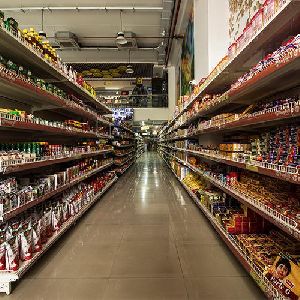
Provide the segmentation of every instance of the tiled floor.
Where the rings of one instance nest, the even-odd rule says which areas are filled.
[[[263,295],[218,237],[208,222],[162,161],[157,154],[145,154],[105,195],[78,224],[59,241],[33,268],[15,287],[11,296],[0,295],[1,298],[29,300],[52,299],[102,299],[106,300],[123,299],[133,300],[154,299],[229,299],[233,300],[244,299],[264,299]]]

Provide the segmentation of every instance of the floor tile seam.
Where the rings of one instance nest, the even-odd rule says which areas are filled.
[[[239,275],[201,275],[195,275],[188,273],[184,273],[183,276],[184,279],[194,279],[211,278],[253,278],[249,275],[251,274]]]
[[[158,274],[152,275],[154,274],[145,275],[139,274],[141,275],[130,275],[126,274],[124,275],[114,275],[109,277],[108,279],[111,280],[130,279],[177,279],[184,280],[184,277],[179,274],[169,275],[171,274]]]
[[[24,280],[31,280],[29,281],[38,280],[72,280],[93,280],[98,279],[109,280],[110,278],[106,276],[102,276],[86,277],[46,277],[42,276],[44,277],[25,278],[21,279]]]
[[[123,225],[123,230],[121,238],[118,246],[116,251],[115,252],[113,256],[112,263],[109,274],[109,278],[111,276],[113,268],[116,262],[116,258],[119,253],[120,253],[121,245],[124,239],[125,229]]]
[[[188,241],[184,241],[176,239],[173,241],[177,244],[176,245],[180,247],[182,245],[192,245],[209,246],[220,246],[220,243],[215,242],[217,243],[210,242],[212,243],[204,242],[198,242],[195,240]]]
[[[147,276],[148,275],[134,275],[130,276],[126,275],[128,277],[120,276],[113,276],[108,279],[112,279],[145,279],[162,279],[160,278],[167,279],[183,279],[182,276],[175,276],[177,275],[171,276],[169,274],[164,276],[158,275],[154,275],[156,276],[151,275]]]
[[[180,267],[182,278],[184,279],[184,274],[183,270],[182,263],[179,252],[177,245],[175,240],[174,240],[176,252]],[[184,285],[187,298],[187,299],[191,299],[190,298],[188,287],[186,281],[185,283],[185,279],[184,281]]]

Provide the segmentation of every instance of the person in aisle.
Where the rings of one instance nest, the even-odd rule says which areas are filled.
[[[135,108],[136,107],[147,107],[148,99],[148,92],[144,85],[143,86],[143,82],[142,78],[137,78],[136,81],[136,85],[133,90],[132,93],[132,100]]]

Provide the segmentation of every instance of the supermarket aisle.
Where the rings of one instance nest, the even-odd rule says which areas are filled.
[[[157,154],[146,153],[138,161],[114,186],[74,228],[34,267],[16,287],[13,294],[6,299],[104,299],[108,300],[117,299],[139,300],[150,299],[263,299],[262,294],[217,236],[200,212]]]

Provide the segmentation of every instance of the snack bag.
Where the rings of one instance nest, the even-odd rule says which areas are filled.
[[[50,208],[49,210],[45,212],[44,218],[45,222],[45,230],[47,237],[48,238],[49,238],[53,235],[52,226],[52,211]]]
[[[41,242],[42,244],[46,243],[48,239],[46,231],[46,225],[45,216],[42,216],[40,220],[40,236]]]
[[[74,216],[76,214],[75,211],[75,207],[73,206],[75,206],[73,202],[68,204],[70,205],[69,206],[70,216]]]
[[[32,230],[32,248],[33,252],[40,252],[42,249],[41,231],[41,220],[39,220],[39,221],[34,224],[33,223]]]
[[[20,258],[22,261],[26,261],[31,259],[32,257],[32,231],[31,229],[27,229],[27,230],[21,232],[20,235]]]
[[[6,254],[6,270],[15,271],[17,271],[19,268],[19,249],[18,236],[14,236],[7,240],[6,244],[5,242]]]
[[[62,206],[62,222],[66,222],[69,218],[70,217],[68,205],[65,201]]]
[[[0,239],[0,270],[5,270],[6,268],[6,251],[4,239],[3,235]]]
[[[58,207],[52,210],[52,230],[54,231],[58,231],[60,229],[62,222],[62,211],[60,206],[58,206]]]

